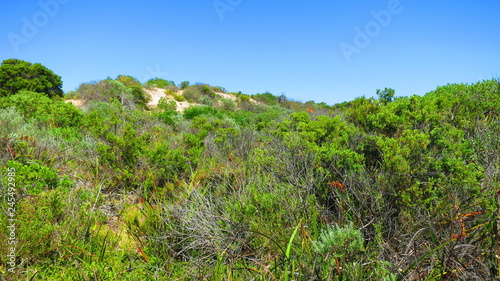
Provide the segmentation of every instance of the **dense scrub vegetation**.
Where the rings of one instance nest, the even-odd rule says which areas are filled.
[[[446,85],[422,96],[395,97],[393,89],[377,91],[379,99],[363,97],[332,106],[310,102],[303,103],[267,93],[250,96],[233,92],[234,100],[223,98],[224,88],[184,81],[177,87],[173,81],[153,79],[142,85],[129,75],[81,85],[70,97],[86,100],[84,108],[78,108],[33,85],[35,80],[0,98],[0,153],[2,198],[8,197],[8,169],[15,169],[16,195],[16,272],[8,272],[7,255],[0,255],[0,273],[4,279],[47,280],[499,280],[500,251],[498,227],[500,192],[499,178],[500,166],[500,85],[498,80],[482,81],[472,85],[460,84]],[[148,108],[144,87],[159,87],[199,104],[180,112],[167,100],[156,108]],[[6,212],[8,202],[3,200],[0,239],[6,242],[9,234]],[[1,253],[8,253],[9,244],[1,243]],[[0,94],[10,90],[1,84]]]

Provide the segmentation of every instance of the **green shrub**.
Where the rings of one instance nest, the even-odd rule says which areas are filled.
[[[210,106],[194,106],[186,109],[183,114],[184,118],[188,119],[189,120],[195,118],[195,117],[204,115],[211,116],[221,116],[217,109],[214,108]]]
[[[207,96],[202,96],[199,101],[199,103],[205,105],[209,106],[213,106],[214,104],[214,99]]]
[[[166,96],[171,96],[175,95],[175,92],[171,89],[166,89],[164,92]]]
[[[268,105],[274,105],[278,104],[278,97],[268,92],[261,94],[257,94],[250,96],[255,100],[261,102]]]
[[[0,98],[0,108],[4,108],[13,106],[28,119],[36,120],[41,123],[51,126],[60,127],[79,126],[82,116],[82,114],[80,110],[74,106],[63,101],[55,101],[41,93],[25,91],[20,91],[18,94],[2,98]]]
[[[218,86],[216,86],[212,88],[214,92],[226,93],[227,91],[224,87]]]
[[[24,128],[29,124],[25,120],[24,116],[14,107],[8,107],[4,108],[0,108],[0,138],[8,138],[16,133],[21,135],[25,134]]]
[[[50,168],[43,165],[38,161],[32,161],[29,163],[22,163],[15,161],[11,160],[7,162],[7,167],[14,168],[16,171],[16,181],[26,188],[26,193],[32,195],[36,195],[45,190],[53,189],[59,186],[59,178],[56,170]],[[66,177],[63,183],[62,183],[64,187],[68,187],[72,185]]]
[[[131,86],[127,86],[119,80],[114,80],[108,79],[97,82],[85,83],[81,84],[74,94],[78,95],[82,99],[88,101],[101,102],[111,102],[114,98],[124,105],[131,108],[138,106],[144,108],[149,100],[149,98],[140,84],[136,86],[137,81],[128,76],[119,76],[120,79]]]
[[[200,84],[201,88],[200,90],[202,94],[211,98],[212,98],[216,97],[216,95],[213,91],[211,87],[208,85],[201,85]]]
[[[14,95],[21,91],[28,91],[41,93],[50,98],[58,96],[61,97],[63,96],[61,77],[55,74],[50,70],[44,66],[38,63],[32,64],[28,62],[16,59],[7,59],[9,60],[4,60],[0,66],[0,97]]]
[[[150,151],[148,157],[151,164],[155,169],[155,178],[159,185],[162,186],[168,182],[174,182],[179,179],[184,178],[190,170],[189,159],[184,151],[180,149],[172,148],[170,146],[167,142],[163,141],[156,144],[154,148]]]
[[[180,88],[183,90],[188,87],[190,83],[188,82],[190,81],[183,81],[182,83],[181,81]]]
[[[120,75],[114,80],[118,81],[128,88],[142,88],[142,84],[135,78],[131,76],[125,75]]]
[[[222,110],[230,111],[234,111],[236,110],[236,106],[235,102],[231,99],[224,98],[219,100],[218,101],[219,105],[218,107]]]
[[[183,91],[183,96],[188,102],[195,103],[200,103],[200,101],[202,97],[203,96],[201,91],[198,87],[194,86],[188,86],[190,87],[186,87]]]
[[[318,241],[315,242],[315,251],[322,255],[330,255],[336,258],[347,258],[355,256],[363,251],[364,247],[363,248],[364,241],[361,232],[357,229],[355,229],[352,223],[351,223],[344,226],[332,225],[321,231]]]
[[[241,103],[246,103],[250,102],[250,97],[247,95],[240,94],[238,97],[238,102]]]
[[[186,100],[184,96],[179,94],[174,93],[173,96],[174,100],[180,102],[184,101]]]
[[[177,108],[177,103],[174,101],[167,99],[169,98],[163,97],[159,100],[157,107],[160,109],[165,110],[170,110],[175,111]]]
[[[145,83],[145,86],[161,88],[165,88],[168,86],[174,85],[176,84],[172,81],[169,81],[164,79],[158,78],[152,78]]]
[[[131,94],[133,97],[133,102],[141,107],[145,108],[147,103],[151,100],[150,96],[148,96],[142,87],[143,86],[136,86],[128,89],[127,92]]]
[[[179,114],[174,110],[165,110],[165,111],[159,114],[158,117],[158,118],[166,124],[171,125],[176,124],[174,123],[178,120]]]

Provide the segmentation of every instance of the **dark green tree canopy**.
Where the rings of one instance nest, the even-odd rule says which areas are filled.
[[[24,90],[42,93],[46,94],[48,97],[63,96],[61,77],[55,74],[50,70],[41,64],[37,63],[33,64],[22,60],[14,59],[7,59],[9,60],[4,60],[0,66],[0,97],[13,95],[18,93],[19,91]]]
[[[380,101],[384,104],[386,104],[393,101],[395,94],[395,93],[394,89],[389,88],[385,88],[384,90],[377,89],[376,93],[379,98]]]

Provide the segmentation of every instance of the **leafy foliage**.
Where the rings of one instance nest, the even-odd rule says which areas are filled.
[[[384,104],[386,104],[393,101],[395,93],[394,89],[386,88],[383,90],[377,89],[376,93],[379,98],[380,101]]]
[[[61,77],[55,74],[50,70],[44,66],[38,63],[32,64],[28,62],[16,59],[7,59],[9,60],[4,60],[0,66],[0,97],[8,96],[17,94],[21,90],[43,93],[50,98],[63,95]]]
[[[49,126],[62,127],[78,126],[82,117],[82,113],[77,108],[70,104],[60,101],[55,101],[40,93],[25,91],[23,90],[14,95],[6,97],[0,98],[0,108],[14,107],[29,120],[36,120]]]
[[[145,83],[145,86],[152,87],[165,88],[168,86],[175,86],[175,84],[173,81],[169,81],[164,79],[158,78],[152,78]]]
[[[483,81],[472,85],[458,84],[442,86],[424,96],[396,97],[390,88],[379,92],[379,99],[361,97],[343,104],[332,106],[311,102],[301,103],[267,93],[250,96],[235,93],[236,100],[222,99],[217,95],[224,89],[203,84],[183,83],[185,99],[206,104],[190,107],[178,114],[175,101],[161,100],[158,109],[145,109],[137,79],[129,76],[120,76],[116,79],[82,84],[76,93],[89,103],[81,110],[40,93],[23,90],[0,98],[1,185],[6,188],[9,180],[4,175],[7,168],[15,169],[16,190],[20,270],[13,275],[0,268],[0,274],[6,278],[52,280],[73,279],[92,280],[331,280],[496,280],[498,276],[499,234],[497,225],[499,202],[499,127],[500,87],[497,80]],[[1,219],[0,239],[6,242],[7,220]],[[0,256],[0,264],[6,264],[6,256]]]
[[[252,98],[260,102],[264,103],[268,105],[276,105],[278,102],[278,97],[268,92],[265,93],[252,95]]]
[[[97,82],[83,83],[79,87],[73,94],[77,97],[87,102],[91,101],[94,102],[111,102],[114,98],[124,105],[133,108],[137,106],[143,108],[145,108],[149,98],[139,82],[130,77],[124,76],[118,76],[118,80],[114,80],[108,79]],[[127,85],[126,85],[120,81],[124,81]]]
[[[181,82],[180,87],[183,91],[186,87],[188,87],[190,83],[188,82],[190,81],[184,81],[182,82]]]

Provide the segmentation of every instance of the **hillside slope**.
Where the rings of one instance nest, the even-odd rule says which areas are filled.
[[[163,88],[153,87],[144,87],[142,88],[146,96],[149,101],[145,104],[150,108],[156,108],[163,97],[167,101],[171,101],[175,102],[177,112],[182,113],[187,108],[193,106],[198,106],[202,104],[195,102],[191,100],[187,100],[184,96],[184,91],[179,89],[175,90],[167,90]],[[93,98],[70,98],[65,101],[70,103],[80,108],[84,108]],[[222,99],[230,100],[237,104],[238,98],[235,94],[220,92],[213,92],[214,97]],[[248,98],[249,101],[255,104],[263,104],[259,102],[252,98]]]
[[[449,84],[422,96],[398,97],[389,89],[377,98],[360,97],[348,102],[332,106],[311,102],[302,103],[267,93],[249,96],[241,93],[225,93],[222,88],[208,85],[176,85],[172,82],[156,80],[145,86],[129,77],[121,77],[85,84],[69,96],[82,104],[84,110],[42,93],[23,91],[0,98],[0,166],[4,198],[4,213],[0,223],[0,240],[6,241],[14,234],[16,241],[15,255],[20,269],[13,275],[6,276],[7,255],[0,256],[0,274],[4,279],[49,280],[447,280],[497,280],[499,275],[500,237],[497,224],[500,206],[500,83],[494,79],[473,84]],[[9,231],[12,216],[16,219],[15,232]],[[0,248],[7,253],[9,247],[5,242]],[[164,96],[174,102],[159,103]]]

